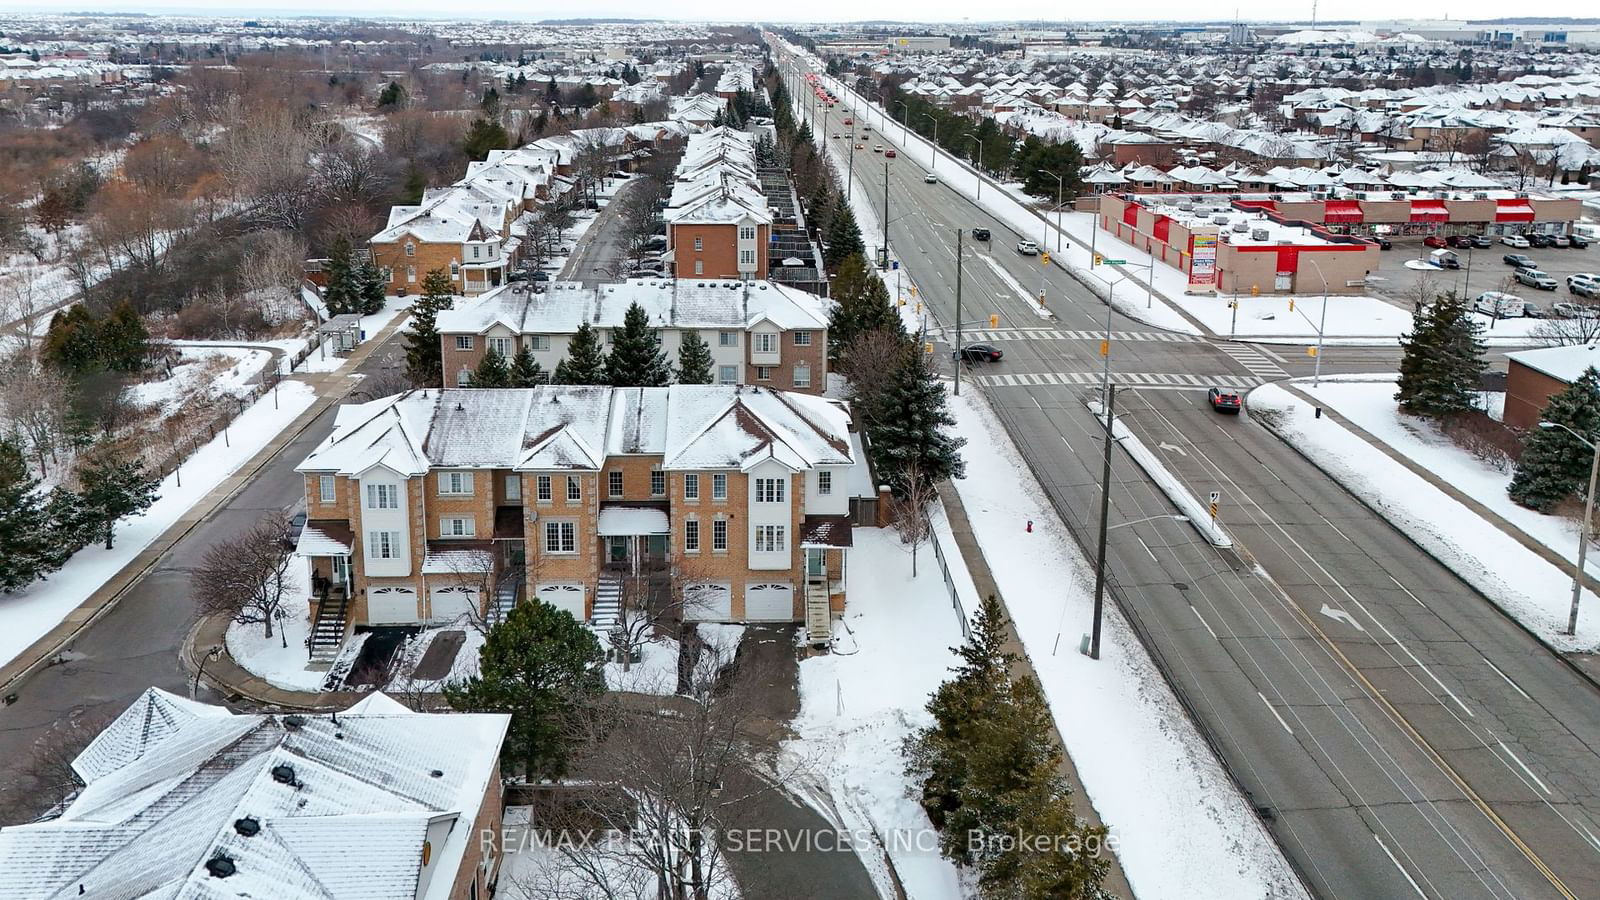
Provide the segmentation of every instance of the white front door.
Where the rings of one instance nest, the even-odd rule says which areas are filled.
[[[379,587],[368,590],[368,624],[411,624],[419,621],[417,592],[413,587]]]
[[[745,620],[753,622],[772,621],[795,621],[792,585],[776,583],[752,583],[746,586],[745,597]]]
[[[585,621],[584,590],[580,583],[545,583],[537,586],[535,594],[536,598],[551,605],[559,610],[565,610],[580,622]]]
[[[431,606],[430,622],[444,622],[453,620],[465,615],[476,616],[482,611],[479,602],[479,590],[476,586],[453,585],[433,588],[430,596]]]

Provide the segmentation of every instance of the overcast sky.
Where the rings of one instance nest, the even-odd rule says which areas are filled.
[[[141,3],[136,0],[37,0],[27,3],[0,2],[0,11],[130,11],[154,13],[268,16],[306,14],[438,18],[469,13],[431,0],[327,0],[272,0],[266,3],[243,0],[219,0],[203,5]],[[998,21],[1036,17],[1047,10],[1035,0],[989,0],[979,3],[968,0],[873,0],[813,0],[803,4],[762,4],[764,15],[777,16],[784,6],[806,21],[848,21],[868,18],[909,21]],[[480,0],[469,8],[473,17],[530,20],[582,16],[659,17],[665,15],[700,20],[746,20],[754,10],[748,0],[677,0],[668,4],[638,0],[609,0],[580,4]],[[1246,0],[1236,3],[1198,4],[1189,0],[1139,0],[1114,7],[1127,20],[1228,20],[1237,14],[1246,20],[1309,20],[1312,8],[1310,0],[1286,3]],[[1401,14],[1411,17],[1436,17],[1463,20],[1506,17],[1516,10],[1493,0],[1451,0],[1397,5],[1390,0],[1319,0],[1318,19],[1379,20]],[[1595,6],[1587,0],[1555,0],[1538,4],[1537,16],[1578,16],[1595,14]]]

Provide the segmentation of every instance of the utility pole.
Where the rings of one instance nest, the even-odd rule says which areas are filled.
[[[1105,419],[1105,431],[1099,535],[1096,568],[1092,628],[1088,655],[1093,659],[1099,660],[1101,639],[1108,530],[1109,500],[1114,420],[1114,387],[1109,387],[1107,394],[1107,400],[1102,409]]]
[[[962,290],[963,230],[958,228],[956,232],[957,240],[956,265],[956,310],[955,371],[954,394],[959,397],[961,382],[961,369],[964,361],[961,354],[962,340]]]
[[[883,266],[888,267],[889,221],[889,164],[886,158],[884,162],[884,196],[882,222],[882,242]]]

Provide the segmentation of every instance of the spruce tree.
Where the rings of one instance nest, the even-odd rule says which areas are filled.
[[[382,311],[386,300],[386,285],[380,268],[369,258],[359,266],[356,273],[357,291],[360,298],[360,312],[366,316]]]
[[[437,311],[450,305],[453,291],[449,277],[445,269],[433,269],[425,275],[422,282],[422,296],[412,305],[410,325],[404,337],[407,377],[415,387],[443,387],[441,338],[437,328]]]
[[[1481,337],[1482,327],[1470,317],[1466,303],[1452,291],[1439,295],[1432,303],[1416,307],[1413,330],[1402,337],[1402,357],[1395,398],[1404,412],[1414,415],[1439,418],[1475,410],[1486,363],[1484,359],[1485,345]]]
[[[113,548],[115,522],[122,518],[142,512],[158,498],[156,492],[160,479],[148,473],[139,460],[117,461],[105,452],[90,461],[80,477],[83,487],[80,499],[89,523],[95,532],[104,534],[107,549]]]
[[[495,120],[488,118],[479,118],[474,121],[463,139],[462,150],[469,160],[478,161],[486,158],[490,150],[505,149],[509,146],[510,139],[505,129]]]
[[[840,263],[830,292],[834,305],[830,317],[828,338],[830,359],[839,360],[843,348],[861,334],[885,327],[903,333],[903,324],[882,280],[871,271],[862,256],[854,255]]]
[[[51,536],[45,510],[36,490],[39,483],[31,474],[19,448],[9,440],[0,439],[0,593],[9,593],[27,586],[55,566],[49,565]]]
[[[506,360],[497,350],[491,348],[483,356],[471,375],[470,386],[476,388],[503,388],[511,386],[510,373]]]
[[[713,383],[713,361],[709,345],[700,335],[698,331],[692,329],[684,331],[680,344],[678,355],[677,382],[681,384],[697,384],[701,385]]]
[[[527,346],[520,348],[513,358],[509,374],[509,382],[511,387],[524,388],[534,387],[544,383],[545,379],[542,368],[532,355]]]
[[[826,248],[824,255],[825,264],[830,268],[835,268],[852,255],[865,256],[865,250],[860,231],[853,214],[847,204],[839,201],[832,212],[827,231]]]
[[[865,415],[873,461],[881,479],[899,494],[905,488],[905,472],[914,465],[929,484],[960,477],[965,469],[959,451],[966,441],[949,433],[955,422],[948,409],[944,389],[921,353],[909,345],[900,363],[894,369],[882,391],[875,397]]]
[[[99,329],[101,358],[106,367],[119,372],[137,372],[143,370],[148,352],[149,333],[139,315],[130,302],[124,300],[115,307],[111,313],[100,325]]]
[[[1547,513],[1568,498],[1581,496],[1585,492],[1594,452],[1566,430],[1559,428],[1536,428],[1530,432],[1508,491],[1511,499],[1524,506]],[[1600,373],[1593,366],[1564,390],[1549,399],[1540,420],[1564,425],[1591,440],[1600,440]]]
[[[559,384],[582,385],[608,385],[606,358],[597,333],[586,321],[582,321],[568,344],[567,356],[558,364],[554,374],[554,381]]]
[[[537,599],[514,606],[503,623],[491,630],[481,647],[478,674],[445,689],[445,697],[454,708],[461,711],[510,713],[511,721],[500,760],[507,774],[521,774],[531,781],[559,778],[566,773],[574,744],[573,727],[585,704],[604,693],[603,651],[593,632],[569,613]]]
[[[329,315],[333,316],[361,312],[362,302],[350,242],[341,235],[335,239],[330,247],[327,261],[324,268],[326,281],[323,291],[323,299]]]
[[[75,304],[55,313],[51,318],[42,346],[43,358],[67,374],[77,376],[99,368],[102,358],[100,324],[83,304]]]
[[[658,332],[650,325],[648,314],[636,301],[626,310],[622,326],[613,332],[612,348],[606,361],[606,381],[614,387],[656,387],[670,384],[671,374]]]

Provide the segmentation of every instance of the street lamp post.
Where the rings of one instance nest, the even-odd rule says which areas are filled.
[[[1113,388],[1108,390],[1105,402],[1101,410],[1104,417],[1105,432],[1099,536],[1099,545],[1096,563],[1092,629],[1088,654],[1091,659],[1099,660],[1102,626],[1106,554],[1108,541],[1109,493],[1111,482],[1111,462],[1115,416],[1114,411],[1115,394]]]
[[[983,180],[982,175],[982,154],[983,144],[981,138],[976,135],[967,135],[968,140],[975,143],[978,173],[977,184],[976,201],[981,203],[981,189]]]
[[[961,368],[964,361],[962,357],[962,294],[963,230],[958,228],[956,232],[957,241],[956,256],[956,289],[955,294],[956,306],[955,325],[956,329],[954,394],[959,397],[961,382]]]
[[[1061,175],[1038,168],[1036,172],[1056,179],[1058,183],[1058,189],[1056,207],[1056,213],[1059,218],[1061,214],[1062,206],[1062,199],[1064,191],[1064,179]],[[1061,249],[1061,235],[1062,229],[1059,220],[1056,224],[1056,249],[1059,255]],[[1048,243],[1048,231],[1046,237],[1046,246]]]
[[[1324,288],[1318,328],[1317,341],[1314,367],[1313,388],[1320,384],[1320,369],[1323,356],[1326,315],[1329,298],[1329,287],[1326,279],[1316,262],[1308,258],[1307,262],[1315,268]]]
[[[903,101],[895,101],[895,105],[901,107],[902,140],[902,144],[908,144],[908,127],[906,122],[909,112],[909,106]]]
[[[1580,524],[1579,547],[1574,574],[1571,604],[1568,624],[1564,634],[1575,635],[1577,625],[1587,547],[1592,535],[1591,522],[1594,507],[1597,477],[1600,473],[1600,446],[1564,424],[1542,420],[1538,426],[1543,429],[1561,429],[1592,450],[1593,454],[1583,517]]]
[[[939,149],[939,145],[937,133],[938,120],[929,114],[923,114],[922,118],[927,118],[933,123],[932,162],[930,166],[930,172],[936,170],[936,166]]]

